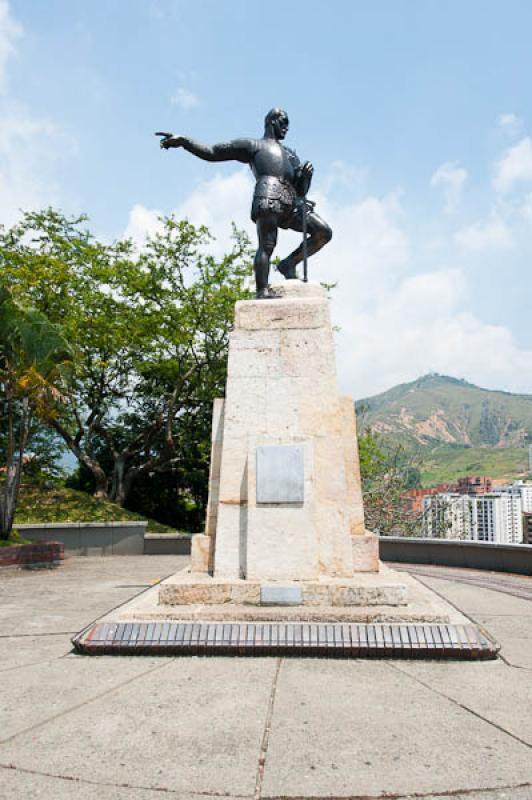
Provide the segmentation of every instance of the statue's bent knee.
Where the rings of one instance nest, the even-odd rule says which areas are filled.
[[[322,240],[324,244],[328,243],[332,238],[333,233],[331,228],[326,224],[319,227],[319,234],[320,240]]]

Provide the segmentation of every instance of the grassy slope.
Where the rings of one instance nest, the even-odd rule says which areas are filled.
[[[495,478],[513,479],[527,476],[527,451],[520,448],[480,448],[443,445],[428,451],[422,451],[421,470],[422,485],[429,487],[444,482],[448,482],[467,475],[485,475]]]
[[[29,487],[23,486],[20,492],[16,516],[14,524],[35,523],[70,522],[98,522],[147,519],[146,517],[136,513],[128,511],[111,502],[95,498],[83,492],[62,488],[47,490],[37,487]],[[174,529],[148,519],[147,531],[155,533],[172,533]]]

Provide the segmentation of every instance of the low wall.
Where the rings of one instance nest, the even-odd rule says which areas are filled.
[[[104,555],[142,555],[144,551],[144,537],[147,521],[117,521],[115,522],[86,522],[64,523],[28,524],[18,524],[14,526],[23,537],[37,542],[53,540],[64,544],[65,552],[69,555],[91,556]]]
[[[396,537],[383,536],[379,538],[380,558],[384,561],[429,564],[507,572],[528,575],[532,575],[532,545],[508,545],[439,539]]]
[[[0,567],[15,566],[21,566],[34,567],[59,565],[64,558],[64,543],[53,541],[35,544],[15,545],[0,548]]]
[[[144,537],[144,554],[149,555],[190,555],[191,549],[191,538],[192,534],[157,534],[147,533]]]

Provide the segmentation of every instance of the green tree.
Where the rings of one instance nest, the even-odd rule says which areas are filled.
[[[53,324],[39,311],[26,307],[15,299],[7,288],[0,285],[0,378],[1,400],[0,417],[5,424],[5,431],[1,441],[2,471],[0,478],[0,538],[8,539],[11,533],[19,490],[27,442],[35,418],[49,421],[53,418],[55,406],[61,399],[67,387],[70,370],[70,349],[59,327]]]
[[[381,535],[390,535],[421,536],[423,531],[423,515],[412,512],[410,504],[405,496],[407,490],[419,484],[419,471],[415,455],[407,452],[400,444],[391,447],[373,431],[362,424],[358,440],[366,526]]]
[[[70,389],[47,420],[93,481],[95,493],[125,505],[136,480],[175,470],[185,476],[187,464],[201,465],[206,484],[209,455],[210,410],[213,398],[224,393],[228,339],[235,300],[248,296],[247,287],[251,270],[250,242],[235,230],[233,251],[218,260],[206,253],[209,231],[171,217],[161,221],[161,230],[137,250],[130,240],[101,243],[85,228],[85,218],[70,219],[51,209],[43,212],[26,214],[19,224],[0,232],[0,266],[15,295],[33,304],[64,329],[76,352],[76,370]]]

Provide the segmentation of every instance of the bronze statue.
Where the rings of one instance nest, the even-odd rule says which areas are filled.
[[[256,179],[251,215],[252,220],[256,223],[259,243],[254,262],[256,285],[256,297],[260,299],[272,297],[268,284],[270,260],[277,242],[278,228],[291,229],[303,233],[303,243],[278,265],[278,269],[287,280],[297,278],[296,265],[304,260],[306,280],[306,257],[320,250],[332,237],[331,227],[314,212],[314,204],[306,199],[313,175],[313,165],[307,161],[302,164],[294,151],[281,144],[288,131],[289,121],[286,112],[275,107],[266,114],[264,136],[260,139],[243,138],[211,146],[199,143],[187,137],[160,132],[155,135],[163,137],[159,145],[164,149],[182,147],[201,159],[212,162],[233,160],[249,164]]]

